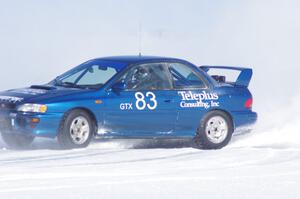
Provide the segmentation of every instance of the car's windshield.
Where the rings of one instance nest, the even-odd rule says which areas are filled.
[[[84,88],[98,88],[102,86],[116,74],[120,69],[120,67],[111,66],[107,65],[106,64],[101,62],[97,63],[96,62],[94,63],[89,63],[83,64],[75,68],[56,78],[54,82],[57,86],[71,87]]]

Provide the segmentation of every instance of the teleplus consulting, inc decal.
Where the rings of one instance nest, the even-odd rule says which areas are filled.
[[[219,96],[215,93],[208,93],[204,91],[203,91],[200,93],[195,93],[191,91],[179,91],[178,93],[181,97],[180,107],[185,108],[203,107],[203,108],[207,109],[211,107],[219,107],[219,102],[217,101],[219,98]]]

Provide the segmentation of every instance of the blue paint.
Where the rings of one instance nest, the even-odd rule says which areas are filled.
[[[12,132],[28,134],[45,137],[56,137],[60,124],[65,113],[73,109],[81,108],[88,111],[95,118],[99,135],[104,137],[143,138],[168,138],[191,137],[195,136],[196,131],[203,116],[210,111],[217,110],[221,110],[229,114],[233,121],[234,127],[237,128],[254,124],[257,118],[257,114],[250,109],[245,107],[245,102],[252,97],[247,87],[250,81],[252,74],[252,70],[248,68],[226,67],[222,69],[238,70],[242,71],[235,84],[220,84],[213,80],[205,71],[212,67],[202,67],[203,70],[192,64],[184,60],[172,58],[145,56],[120,56],[118,57],[107,57],[90,60],[61,75],[56,79],[44,85],[36,85],[29,88],[4,91],[0,93],[0,124],[3,128],[8,126]],[[194,71],[198,77],[202,79],[204,84],[204,88],[194,88],[190,87],[182,88],[174,88],[162,90],[147,90],[127,91],[120,88],[125,85],[120,84],[115,87],[121,90],[117,91],[112,88],[124,73],[137,65],[146,64],[151,63],[176,63],[183,64]],[[74,72],[87,69],[92,65],[97,65],[101,66],[99,70],[104,70],[108,67],[115,69],[116,74],[104,84],[93,88],[74,87],[58,84],[59,81]],[[42,104],[47,105],[48,109],[46,113],[26,113],[16,110],[19,106],[27,103]],[[138,97],[144,96],[145,108],[140,110],[136,107],[143,106],[143,103],[137,104],[136,92],[140,93]],[[34,126],[31,126],[31,118],[39,118],[40,122]],[[10,97],[15,100],[20,98],[22,101],[12,101],[2,96]],[[150,99],[155,95],[155,101]],[[98,100],[102,103],[94,103]],[[10,123],[13,119],[14,124]],[[3,126],[5,122],[7,126]],[[155,106],[155,109],[150,109]]]

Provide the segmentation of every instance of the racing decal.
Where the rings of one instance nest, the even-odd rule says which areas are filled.
[[[121,103],[120,105],[120,109],[123,110],[133,110],[133,104],[131,103]]]
[[[141,92],[136,92],[135,95],[135,104],[131,103],[121,103],[120,105],[120,109],[123,110],[132,110],[134,109],[134,105],[137,110],[146,110],[144,109],[154,110],[156,109],[158,104],[156,99],[156,95],[152,92],[147,92],[145,95]],[[146,100],[147,98],[147,102]]]
[[[178,93],[181,97],[180,107],[185,108],[196,108],[198,107],[207,109],[211,107],[218,107],[219,105],[219,101],[218,103],[219,96],[215,93],[208,93],[205,91],[200,92],[202,93],[197,93],[190,91],[179,91]]]
[[[23,98],[9,96],[0,96],[0,100],[3,101],[11,103],[16,103],[21,102],[25,99]]]
[[[136,108],[139,110],[143,110],[147,107],[148,109],[153,110],[157,107],[157,103],[155,94],[151,92],[147,92],[146,95],[147,99],[148,97],[151,103],[146,103],[144,94],[140,92],[136,92],[138,93],[135,93],[136,103]]]
[[[23,94],[36,95],[45,94],[46,92],[46,90],[38,89],[33,89],[27,88],[29,89],[23,89],[11,90],[11,92]]]

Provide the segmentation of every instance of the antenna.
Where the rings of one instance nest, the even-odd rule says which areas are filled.
[[[142,25],[140,21],[139,23],[138,38],[138,42],[139,42],[138,46],[139,50],[138,48],[139,52],[139,56],[141,57],[142,53],[141,54],[142,46]]]

